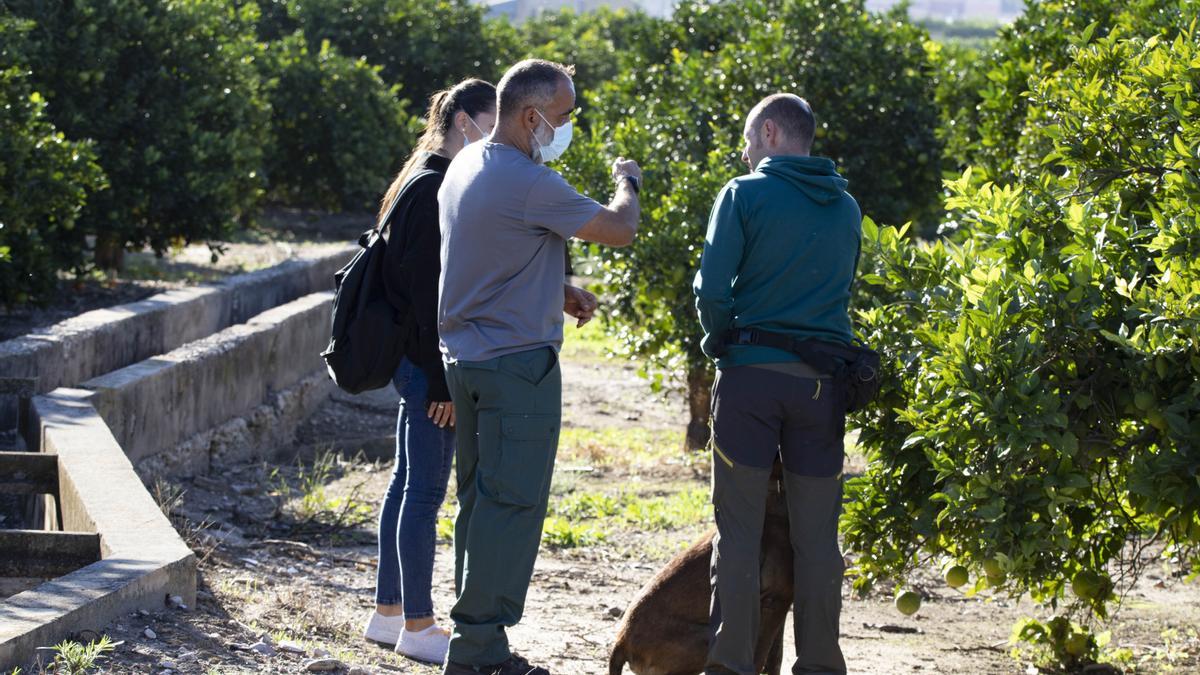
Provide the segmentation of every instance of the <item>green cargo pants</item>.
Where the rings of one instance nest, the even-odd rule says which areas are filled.
[[[459,508],[454,531],[456,602],[450,613],[454,626],[447,659],[470,667],[499,664],[511,656],[505,628],[520,621],[538,549],[547,505],[561,421],[561,375],[555,350],[542,348],[479,362],[458,362],[447,367],[447,378],[456,411],[456,473]]]

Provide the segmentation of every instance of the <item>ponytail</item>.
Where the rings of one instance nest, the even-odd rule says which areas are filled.
[[[411,175],[424,160],[426,153],[433,152],[442,146],[452,125],[455,114],[460,110],[472,117],[480,113],[496,109],[496,91],[494,86],[482,80],[472,78],[459,83],[451,88],[438,91],[431,96],[423,133],[404,165],[392,182],[381,202],[377,220],[383,218]]]

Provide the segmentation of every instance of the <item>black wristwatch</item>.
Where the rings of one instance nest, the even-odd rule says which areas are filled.
[[[631,175],[625,175],[623,178],[630,182],[632,188],[635,193],[636,194],[640,193],[640,180],[638,177]]]

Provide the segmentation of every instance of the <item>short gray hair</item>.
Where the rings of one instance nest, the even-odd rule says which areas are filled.
[[[778,93],[765,98],[756,105],[751,114],[751,123],[757,128],[767,119],[773,120],[786,136],[806,147],[811,147],[815,134],[815,116],[809,103],[804,99],[794,94],[786,93]]]
[[[574,67],[540,59],[528,59],[511,66],[498,84],[498,116],[504,118],[518,113],[527,106],[545,107],[555,95],[560,80],[564,78],[570,83],[574,74]]]

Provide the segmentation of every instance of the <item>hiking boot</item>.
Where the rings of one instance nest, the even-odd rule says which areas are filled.
[[[488,666],[473,666],[447,661],[442,675],[551,675],[547,669],[539,667],[531,666],[527,660],[513,653],[509,659],[499,664]]]

